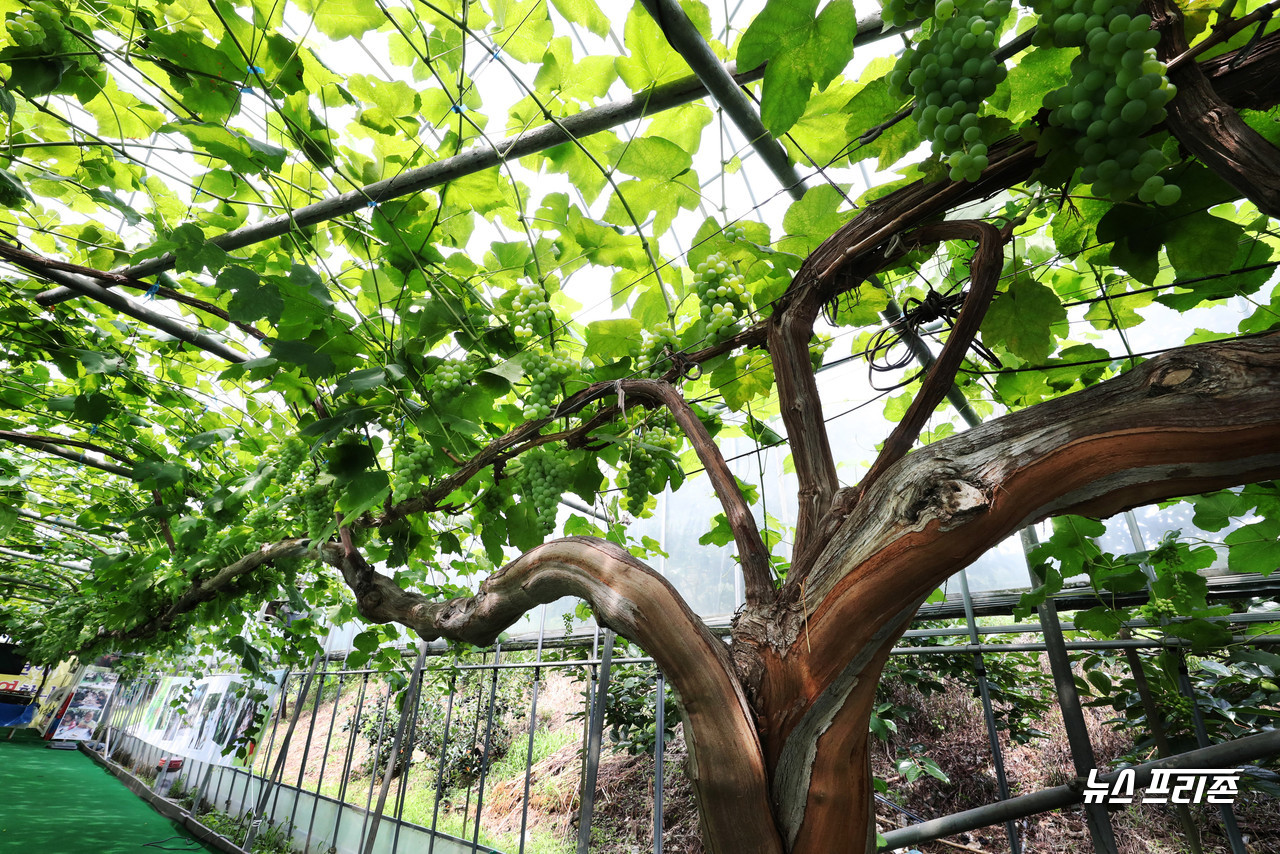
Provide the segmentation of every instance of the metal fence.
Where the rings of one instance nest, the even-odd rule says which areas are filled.
[[[291,837],[295,850],[338,854],[502,852],[519,854],[548,847],[529,833],[530,790],[537,781],[540,692],[572,675],[582,733],[560,747],[562,766],[576,781],[575,824],[563,829],[552,850],[586,852],[593,849],[592,832],[597,774],[606,743],[605,714],[611,678],[623,671],[634,689],[638,673],[645,689],[627,699],[654,722],[651,836],[641,842],[658,854],[664,850],[663,806],[672,768],[665,767],[667,694],[662,675],[646,657],[616,657],[613,634],[596,630],[585,637],[548,639],[542,632],[462,659],[444,648],[419,645],[413,666],[390,674],[349,668],[320,654],[304,672],[285,673],[250,761],[237,768],[224,758],[184,760],[181,768],[170,768],[175,752],[139,737],[139,721],[153,697],[155,678],[123,684],[109,713],[107,756],[147,777],[154,792],[187,802],[193,811],[208,806],[241,820],[229,831],[233,842],[247,850],[263,834]],[[996,652],[1043,651],[1050,658],[1076,773],[1085,776],[1095,763],[1067,657],[1069,648],[1122,651],[1136,679],[1146,650],[1177,650],[1176,642],[1133,640],[1066,642],[1051,601],[1041,610],[1041,624],[978,627],[967,595],[965,626],[911,629],[893,654],[917,657],[924,669],[937,654],[971,658],[1002,802],[1011,803],[983,657]],[[494,763],[501,759],[508,774],[502,784],[510,820],[513,800],[520,802],[520,823],[503,834],[484,823],[495,787]],[[1116,851],[1108,815],[1103,809],[1086,808],[1095,852]],[[1230,806],[1223,806],[1220,819],[1233,851],[1246,851]],[[1034,643],[983,643],[980,636],[1034,633],[1043,637]],[[1280,636],[1237,637],[1237,642],[1260,646],[1280,643]],[[1011,819],[1006,822],[1009,851],[1021,851],[1018,830]],[[1244,623],[1276,615],[1236,614],[1226,619]],[[1201,748],[1209,744],[1203,720],[1194,720]],[[919,646],[957,635],[968,643]],[[1184,696],[1193,697],[1193,687],[1184,674],[1178,685]],[[890,842],[908,841],[902,830],[889,833]],[[973,827],[994,823],[977,815]],[[1151,719],[1159,741],[1160,718]]]

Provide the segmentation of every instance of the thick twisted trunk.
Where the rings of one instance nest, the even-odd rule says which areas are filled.
[[[1138,504],[1280,476],[1280,335],[1202,345],[1169,352],[1110,382],[1008,416],[914,452],[887,469],[838,526],[821,551],[803,588],[785,591],[764,619],[740,622],[737,632],[758,657],[748,689],[755,705],[774,812],[786,849],[793,854],[869,851],[874,833],[866,739],[876,686],[886,657],[922,601],[938,584],[1021,527],[1051,515],[1073,512],[1104,516]]]

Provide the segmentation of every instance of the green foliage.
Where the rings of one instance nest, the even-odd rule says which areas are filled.
[[[750,160],[725,146],[718,115],[699,102],[533,152],[502,143],[578,118],[627,87],[641,102],[692,72],[641,5],[616,18],[596,0],[442,2],[430,7],[310,0],[238,7],[153,0],[0,2],[0,197],[5,245],[58,264],[6,262],[0,296],[0,430],[67,443],[63,456],[8,442],[0,446],[0,527],[7,545],[50,561],[88,566],[67,584],[34,560],[18,564],[0,602],[0,629],[41,663],[108,648],[229,656],[251,670],[305,664],[320,650],[320,623],[359,615],[343,579],[312,559],[280,559],[230,577],[222,571],[274,542],[299,540],[334,551],[339,533],[373,565],[434,599],[470,594],[480,577],[554,535],[565,495],[614,514],[603,527],[574,516],[563,531],[627,542],[621,506],[637,517],[699,466],[679,429],[622,395],[618,380],[665,377],[677,385],[710,435],[779,444],[777,365],[762,347],[728,347],[733,334],[771,319],[808,254],[903,181],[935,181],[938,195],[991,177],[999,152],[1035,153],[1039,166],[982,187],[962,213],[1012,228],[999,287],[980,334],[1001,365],[965,364],[961,389],[983,413],[1026,407],[1097,383],[1138,362],[1129,340],[1150,333],[1160,348],[1218,337],[1276,329],[1275,238],[1268,217],[1185,151],[1160,123],[1173,93],[1147,21],[1130,2],[890,1],[884,15],[909,43],[898,58],[853,56],[853,3],[768,1],[752,23],[692,0],[681,4],[718,59],[767,66],[760,94],[763,121],[798,167],[824,170],[798,201],[746,203],[731,180]],[[1141,615],[1108,599],[1152,586],[1148,630],[1208,650],[1230,631],[1204,597],[1205,541],[1171,538],[1147,555],[1111,555],[1095,544],[1097,523],[1067,517],[1037,554],[1049,592],[1084,574],[1100,601],[1076,617],[1078,628],[1107,636]],[[964,289],[970,248],[903,246],[895,225],[876,238],[870,277],[829,306],[830,325],[808,350],[814,364],[860,355],[889,304]],[[1269,574],[1280,564],[1280,506],[1270,485],[1189,499],[1197,527],[1223,536],[1228,569]],[[47,310],[33,299],[67,266],[102,271],[144,265],[102,283],[204,335],[183,342],[99,301],[81,298]],[[361,633],[353,660],[390,671],[396,628]],[[644,744],[641,712],[614,705],[619,739]],[[267,601],[287,602],[294,619],[264,626],[253,615]],[[784,539],[786,512],[760,508],[770,547]],[[18,511],[56,514],[71,526],[54,535]],[[709,544],[733,539],[723,516],[701,527]],[[1030,47],[1008,57],[996,47],[1036,27]],[[851,188],[864,167],[883,178],[861,198]],[[1274,137],[1274,114],[1245,111],[1247,122]],[[1243,321],[1214,311],[1232,297],[1250,305]],[[1007,707],[1039,708],[1008,679]],[[487,88],[497,76],[520,89],[514,100]],[[1032,720],[1010,713],[1010,731],[1031,734]],[[357,43],[377,61],[351,66]],[[613,56],[612,24],[626,49]]]

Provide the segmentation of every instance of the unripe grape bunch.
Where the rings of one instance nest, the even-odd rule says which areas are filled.
[[[886,0],[882,4],[882,18],[885,24],[897,27],[903,26],[930,16],[933,12],[936,0]]]
[[[101,64],[97,54],[87,50],[68,31],[64,22],[67,12],[46,0],[35,0],[4,23],[8,38],[18,47],[31,49],[44,56],[63,58],[78,65],[84,70],[90,72],[96,71]]]
[[[572,478],[572,463],[561,450],[544,446],[521,456],[522,467],[517,479],[517,493],[523,502],[530,503],[544,535],[548,535],[554,530],[559,502]]]
[[[934,9],[933,30],[916,46],[905,49],[888,78],[889,87],[915,99],[912,115],[923,138],[930,141],[933,153],[948,160],[951,180],[976,181],[988,164],[988,140],[984,138],[978,115],[979,109],[1007,76],[1007,69],[992,56],[1000,29],[1011,8],[1011,0],[939,0]]]
[[[470,382],[474,375],[471,367],[464,359],[446,359],[436,369],[434,373],[434,386],[436,390],[445,393],[454,391]]]
[[[694,285],[701,302],[701,315],[708,328],[708,334],[712,342],[724,341],[738,331],[737,320],[746,313],[749,297],[744,278],[733,270],[730,264],[717,254],[713,254],[697,266]]]
[[[523,339],[549,335],[554,316],[544,290],[538,283],[526,279],[519,287],[513,297],[511,318],[515,337]]]
[[[561,384],[576,372],[580,363],[561,353],[548,354],[536,351],[528,351],[524,357],[523,364],[525,375],[529,382],[529,387],[525,409],[529,419],[549,418],[554,404],[561,395]]]
[[[1042,16],[1036,42],[1044,46],[1077,47],[1082,51],[1071,63],[1071,76],[1066,85],[1049,93],[1044,102],[1050,110],[1050,123],[1076,134],[1074,148],[1081,166],[1081,181],[1092,186],[1094,194],[1120,201],[1136,193],[1140,201],[1162,205],[1173,205],[1180,197],[1180,188],[1167,184],[1159,173],[1172,162],[1143,137],[1166,118],[1165,106],[1176,94],[1176,88],[1168,80],[1165,66],[1155,57],[1154,49],[1159,40],[1149,15],[1139,14],[1136,4],[1117,4],[1104,0],[1043,0],[1034,6]]]
[[[423,478],[427,474],[432,454],[430,447],[425,444],[416,444],[405,442],[396,449],[393,465],[392,488],[394,496],[402,500],[412,495]]]
[[[625,488],[628,512],[637,517],[643,511],[649,496],[661,492],[668,482],[672,472],[678,464],[675,455],[680,446],[680,440],[662,426],[644,431],[630,449],[625,477]]]
[[[824,334],[819,334],[809,343],[809,352],[812,366],[815,371],[822,366],[825,354],[829,349],[833,341],[831,336]]]
[[[296,437],[290,437],[268,452],[267,457],[273,464],[272,479],[281,484],[288,484],[307,458],[307,446],[302,440]]]
[[[332,524],[337,495],[336,484],[331,480],[324,482],[315,482],[301,494],[301,501],[308,537],[315,539]]]
[[[675,330],[669,322],[663,321],[654,325],[650,330],[646,330],[645,341],[646,360],[643,364],[647,366],[647,376],[651,378],[658,378],[665,374],[673,366],[670,358],[667,354],[668,348],[673,352],[679,351],[679,337]]]

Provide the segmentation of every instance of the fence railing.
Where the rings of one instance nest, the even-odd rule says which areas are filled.
[[[274,844],[286,838],[295,850],[336,854],[501,852],[509,854],[606,850],[592,838],[598,772],[608,739],[605,731],[610,679],[626,674],[626,707],[611,714],[652,725],[649,834],[637,842],[659,854],[671,840],[663,822],[664,799],[675,770],[667,761],[668,699],[663,677],[649,658],[615,656],[612,633],[599,632],[553,651],[541,642],[516,642],[480,653],[476,661],[421,644],[413,666],[389,673],[344,667],[319,655],[306,671],[286,673],[257,715],[264,720],[248,757],[237,762],[220,753],[188,754],[154,728],[158,677],[141,678],[122,685],[109,712],[107,757],[143,776],[155,792],[184,802],[194,814],[210,808],[224,815],[208,820],[246,851],[269,834]],[[948,634],[963,634],[969,643],[898,647],[894,655],[964,657],[1054,649],[1053,636],[1036,643],[977,643],[978,635],[1046,632],[1035,624],[977,628],[970,617],[969,628],[913,630],[906,641],[936,641]],[[545,794],[549,763],[555,767],[563,825],[557,831],[534,833],[529,818],[535,785]],[[1154,641],[1117,640],[1068,643],[1076,648],[1125,651],[1129,667],[1140,667],[1139,654],[1171,648]],[[1236,640],[1258,646],[1280,644],[1280,636],[1251,636]],[[954,824],[939,820],[935,835],[912,833],[911,844],[940,835]],[[987,703],[993,758],[1002,750]],[[986,668],[973,667],[977,687],[985,687]],[[1105,834],[1094,839],[1095,850],[1106,851]],[[206,732],[206,722],[187,721],[190,729]],[[546,725],[549,714],[559,717],[557,728]],[[1224,822],[1229,841],[1234,823]],[[1009,850],[1019,850],[1011,833]]]

